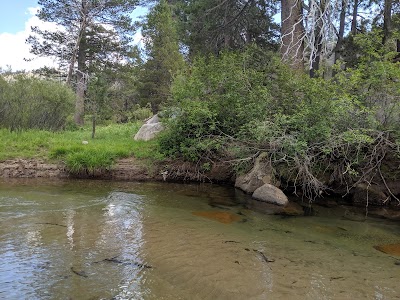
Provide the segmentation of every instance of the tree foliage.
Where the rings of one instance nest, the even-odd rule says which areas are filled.
[[[150,103],[154,114],[159,110],[159,106],[168,99],[170,92],[170,88],[173,78],[184,65],[183,57],[179,51],[178,38],[176,30],[176,25],[172,17],[171,8],[165,0],[161,0],[160,3],[153,7],[149,13],[143,28],[143,34],[145,41],[146,53],[147,59],[139,75],[139,80],[140,84],[138,90],[140,100],[143,105]]]
[[[273,16],[277,11],[277,2],[266,0],[250,0],[246,1],[230,0],[220,0],[216,1],[208,0],[196,0],[194,1],[175,1],[176,13],[179,24],[181,39],[184,45],[188,46],[188,51],[191,57],[198,55],[204,55],[209,53],[216,54],[223,50],[233,50],[242,49],[247,45],[254,43],[264,47],[275,48],[278,40],[278,26],[273,20]]]
[[[26,40],[31,46],[31,52],[39,56],[49,56],[56,57],[59,61],[60,67],[66,70],[68,83],[72,82],[72,76],[76,73],[76,93],[77,91],[75,118],[76,123],[82,125],[84,112],[84,95],[88,78],[84,75],[92,73],[99,68],[109,67],[120,63],[122,59],[129,59],[133,28],[132,21],[129,15],[138,2],[134,0],[123,1],[119,0],[114,1],[104,0],[38,0],[40,8],[36,16],[43,21],[56,23],[56,30],[44,30],[38,27],[32,27],[32,35]]]

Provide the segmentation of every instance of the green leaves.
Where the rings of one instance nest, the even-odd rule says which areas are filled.
[[[72,112],[74,99],[74,93],[66,86],[57,82],[49,80],[43,80],[23,75],[15,76],[7,82],[0,78],[0,126],[15,130],[30,129],[32,128],[46,130],[59,130],[63,128],[66,122],[67,116]]]
[[[139,95],[139,99],[142,105],[150,103],[154,114],[158,112],[160,105],[168,100],[170,96],[170,87],[174,77],[177,73],[185,65],[183,57],[179,51],[178,38],[170,6],[163,0],[151,9],[143,28],[143,33],[146,43],[146,50],[147,60],[139,74],[139,86],[138,91]]]
[[[175,79],[172,88],[172,101],[170,110],[176,112],[168,123],[168,129],[160,139],[160,150],[167,155],[181,156],[187,160],[205,162],[218,160],[237,161],[236,169],[241,169],[260,152],[266,152],[274,166],[286,180],[303,186],[306,197],[319,196],[326,187],[319,178],[330,176],[341,183],[353,180],[371,167],[371,157],[378,156],[375,148],[400,153],[391,144],[392,134],[380,131],[390,129],[398,133],[399,110],[398,105],[400,75],[398,66],[379,61],[363,66],[356,70],[351,69],[339,71],[334,79],[312,78],[293,71],[269,54],[253,47],[243,53],[225,52],[216,57],[197,58],[189,68]],[[325,172],[336,172],[332,174],[322,174]]]

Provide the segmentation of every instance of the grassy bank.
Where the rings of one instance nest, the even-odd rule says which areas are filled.
[[[91,139],[91,128],[88,126],[79,130],[55,132],[36,130],[30,130],[15,132],[11,132],[6,129],[0,129],[0,160],[23,158],[36,158],[51,161],[64,161],[71,172],[78,172],[84,169],[91,171],[110,167],[116,159],[128,157],[132,156],[137,158],[158,160],[162,158],[157,149],[157,145],[155,141],[146,142],[140,141],[134,141],[133,137],[140,127],[140,123],[131,123],[129,124],[116,124],[105,126],[98,126],[96,129],[96,135],[95,139]],[[81,143],[87,140],[87,144]]]

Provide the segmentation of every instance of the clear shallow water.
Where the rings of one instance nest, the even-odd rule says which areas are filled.
[[[91,181],[59,181],[14,180],[0,183],[0,299],[400,299],[400,266],[395,264],[400,259],[374,250],[373,245],[400,243],[400,224],[370,218],[365,222],[356,222],[340,218],[349,212],[344,208],[331,209],[317,208],[318,216],[284,218],[280,216],[270,216],[248,210],[238,203],[243,201],[243,195],[233,189],[212,185],[193,185]],[[228,224],[202,216],[206,211],[225,216],[234,216]]]

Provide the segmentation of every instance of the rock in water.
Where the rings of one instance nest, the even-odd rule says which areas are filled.
[[[157,115],[155,115],[144,124],[142,126],[134,137],[134,140],[140,140],[147,141],[152,139],[160,132],[161,132],[164,128]]]
[[[382,245],[374,246],[375,249],[384,253],[396,256],[400,256],[400,243],[396,244],[392,244]]]
[[[255,190],[252,196],[255,199],[260,201],[274,204],[284,206],[285,206],[289,203],[287,196],[278,188],[270,184],[264,184],[264,185]]]
[[[231,223],[235,221],[238,221],[242,218],[234,214],[228,212],[210,211],[200,211],[198,212],[192,212],[193,215],[204,217],[210,219],[215,220],[222,223],[227,224]]]

